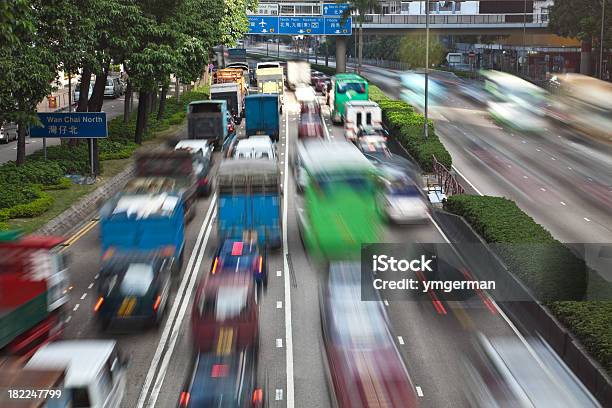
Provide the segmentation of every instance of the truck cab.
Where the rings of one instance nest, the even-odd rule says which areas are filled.
[[[382,128],[382,111],[378,104],[372,101],[360,101],[350,101],[346,102],[345,107],[344,126],[346,139],[353,142],[357,141],[357,135],[361,127]]]
[[[61,250],[64,239],[60,237],[46,236],[22,236],[15,232],[0,233],[0,350],[2,354],[29,356],[40,346],[61,336],[64,326],[64,308],[69,299],[67,294],[69,283],[67,261]]]

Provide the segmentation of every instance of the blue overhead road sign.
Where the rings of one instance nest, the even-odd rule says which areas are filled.
[[[278,34],[279,26],[279,18],[276,16],[248,16],[249,26],[249,34]]]
[[[349,8],[349,4],[345,3],[325,3],[323,6],[323,15],[326,16],[341,16],[343,12]]]
[[[325,31],[326,35],[352,35],[352,26],[351,28],[352,21],[349,17],[342,25],[341,21],[341,17],[325,17]]]
[[[30,126],[30,134],[32,138],[105,138],[108,134],[107,129],[106,112],[85,112],[55,113],[37,113],[43,126]]]
[[[303,16],[297,17],[285,17],[281,16],[279,19],[279,34],[296,35],[325,35],[324,26],[325,26],[323,17],[307,17]]]

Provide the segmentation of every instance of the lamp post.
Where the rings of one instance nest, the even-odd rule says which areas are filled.
[[[424,138],[428,140],[428,82],[429,60],[429,0],[426,0],[425,4],[426,6],[426,45],[425,78],[425,85],[424,90],[425,94],[424,96],[425,100],[424,109]]]
[[[599,78],[603,80],[603,58],[604,38],[605,16],[605,7],[607,0],[602,0],[602,15],[601,24],[600,41],[600,45],[599,68]]]

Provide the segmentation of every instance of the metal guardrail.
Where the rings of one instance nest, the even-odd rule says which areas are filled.
[[[433,173],[437,179],[437,184],[442,187],[442,190],[445,195],[448,196],[456,195],[465,193],[465,189],[457,180],[454,175],[450,173],[448,169],[436,159],[435,155],[433,155],[433,164],[432,162]]]
[[[543,27],[547,26],[549,21],[548,14],[544,13],[533,13],[531,14],[517,13],[511,14],[475,14],[471,15],[463,14],[430,14],[429,19],[429,23],[433,25],[465,24],[486,25],[521,24],[525,23],[531,26],[535,25],[539,25]],[[378,24],[382,25],[397,24],[426,25],[426,15],[413,15],[391,14],[384,15],[378,14],[366,14],[364,24],[368,25]],[[354,18],[353,23],[354,28],[358,26],[358,23]]]

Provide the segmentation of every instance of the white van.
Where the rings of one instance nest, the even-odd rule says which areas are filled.
[[[346,139],[354,142],[357,138],[357,133],[361,126],[365,127],[382,128],[382,111],[378,104],[372,101],[348,101],[345,105],[345,120],[344,118],[345,135]]]
[[[79,407],[104,408],[119,408],[125,393],[126,385],[126,371],[127,361],[122,359],[115,340],[72,340],[49,343],[38,350],[27,364],[25,369],[49,369],[53,370],[66,369],[65,388],[71,392],[74,406]]]

